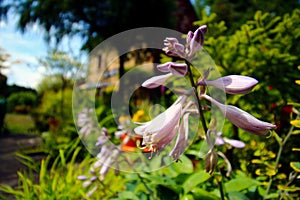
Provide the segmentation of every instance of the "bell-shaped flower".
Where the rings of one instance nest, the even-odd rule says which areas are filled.
[[[229,139],[225,137],[222,137],[222,132],[217,132],[215,140],[215,144],[218,146],[224,145],[226,143],[236,148],[243,148],[245,147],[245,143],[241,141],[232,139]]]
[[[205,94],[201,95],[201,97],[209,101],[218,107],[221,111],[226,117],[228,119],[236,126],[248,132],[259,135],[264,136],[266,133],[268,131],[275,128],[276,126],[270,123],[262,121],[258,119],[246,112],[234,106],[229,105],[225,105],[217,101],[211,97]]]
[[[207,31],[207,27],[208,26],[204,25],[200,27],[193,33],[194,32],[190,32],[188,33],[186,41],[187,41],[187,45],[186,54],[187,58],[192,58],[196,53],[202,47],[204,43],[204,38],[205,34]]]
[[[183,44],[179,43],[179,41],[175,38],[167,37],[164,41],[165,48],[164,46],[163,50],[167,55],[175,57],[185,58],[185,48]]]
[[[182,77],[186,75],[188,71],[188,67],[186,63],[167,62],[166,63],[157,65],[157,69],[162,72],[169,72],[173,74],[175,76],[177,76]]]
[[[171,142],[176,135],[179,126],[179,122],[181,117],[182,111],[182,107],[187,97],[185,96],[180,96],[169,108],[162,113],[157,116],[152,120],[145,123],[141,123],[141,126],[136,127],[134,130],[136,134],[143,136],[143,140],[142,145],[145,145],[146,147],[150,147],[149,151],[155,151],[159,150],[163,148]]]
[[[152,89],[150,88],[155,88],[160,86],[163,85],[164,82],[173,75],[172,73],[168,73],[168,74],[156,76],[152,77],[144,82],[142,85],[144,87],[148,88]]]
[[[228,75],[230,76],[225,76],[215,80],[209,81],[205,80],[201,80],[197,83],[200,85],[214,86],[215,87],[225,91],[226,93],[231,94],[243,94],[247,93],[253,89],[253,87],[259,82],[255,79],[250,77],[238,75]]]
[[[177,161],[179,160],[180,155],[184,152],[187,145],[188,139],[188,121],[189,113],[188,113],[183,116],[182,124],[181,122],[179,129],[178,134],[175,145],[173,149],[169,154],[170,157],[173,157],[174,160]]]

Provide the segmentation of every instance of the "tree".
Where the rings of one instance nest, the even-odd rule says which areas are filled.
[[[180,25],[177,23],[176,27],[184,28],[191,27],[192,22],[197,18],[189,0],[179,0],[175,1],[169,0],[160,0],[162,1],[150,0],[145,1],[135,0],[126,1],[120,0],[95,0],[91,1],[71,0],[63,0],[59,1],[47,0],[18,0],[12,2],[8,5],[1,7],[14,9],[16,13],[20,16],[18,26],[24,32],[29,24],[38,23],[46,32],[46,37],[48,41],[53,38],[58,42],[65,36],[71,36],[78,35],[83,38],[83,43],[82,48],[89,51],[105,39],[120,32],[131,29],[141,27],[161,27],[174,29],[177,21]],[[126,59],[126,54],[120,57],[120,67],[119,74],[121,77],[124,72],[124,63]],[[129,46],[131,41],[124,40],[124,46]],[[184,10],[184,13],[176,12],[175,14],[175,9],[179,9]]]
[[[61,97],[60,116],[63,120],[64,116],[63,108],[64,106],[64,92],[68,84],[75,76],[79,70],[80,68],[84,67],[82,63],[70,57],[67,53],[54,49],[54,50],[49,51],[48,55],[45,58],[39,59],[39,63],[44,67],[46,68],[46,72],[52,76],[49,77],[55,77],[60,79],[60,83]]]

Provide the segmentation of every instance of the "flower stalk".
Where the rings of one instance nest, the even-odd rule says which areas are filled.
[[[191,69],[191,65],[187,62],[186,63],[188,67],[188,76],[191,84],[193,88],[194,95],[197,106],[198,112],[199,112],[199,116],[201,123],[203,127],[204,132],[206,133],[208,130],[207,126],[202,109],[201,101],[198,97],[197,91],[197,87],[195,83]]]
[[[291,126],[289,130],[287,135],[286,136],[283,140],[283,141],[276,139],[277,143],[278,141],[279,148],[277,154],[276,160],[274,166],[274,170],[277,171],[279,166],[279,162],[281,158],[282,152],[285,146],[285,145],[291,136],[294,130],[294,126]],[[267,197],[269,193],[273,182],[273,178],[271,176],[264,196],[264,200],[268,198]],[[275,132],[273,133],[277,135],[274,137],[278,137],[279,139],[279,136]],[[296,118],[297,120],[299,117],[299,113]]]

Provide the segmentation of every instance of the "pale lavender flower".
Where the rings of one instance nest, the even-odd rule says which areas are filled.
[[[175,145],[171,152],[169,154],[170,157],[173,157],[174,160],[177,161],[179,160],[179,156],[184,152],[187,145],[188,139],[188,121],[189,113],[188,113],[183,116],[182,124],[181,122],[179,129],[178,134]]]
[[[97,142],[96,142],[95,146],[100,146],[102,145],[109,140],[110,137],[109,136],[106,128],[102,128],[102,132],[101,130],[102,135],[101,135],[97,138]]]
[[[92,182],[89,180],[87,180],[83,182],[82,187],[85,188],[86,188],[91,185]]]
[[[84,175],[81,175],[77,176],[77,179],[80,180],[87,180],[88,178],[88,177]]]
[[[187,40],[186,38],[187,43],[186,56],[188,58],[192,58],[199,50],[203,45],[204,43],[204,38],[205,34],[207,31],[207,27],[208,26],[204,25],[200,27],[199,27],[194,33],[190,31],[187,36]]]
[[[110,156],[106,157],[104,161],[101,157],[103,164],[102,162],[102,164],[101,168],[99,172],[100,178],[100,180],[104,180],[105,175],[109,172],[108,171],[113,164],[115,163],[117,159],[120,155],[120,151],[117,149],[112,149],[114,150],[110,151]]]
[[[89,116],[91,112],[92,114],[92,109],[84,108],[82,112],[78,114],[78,121],[77,121],[79,126],[83,126],[90,121],[90,117]]]
[[[173,76],[173,74],[171,73],[170,73],[163,75],[155,76],[145,81],[142,85],[143,87],[150,88],[154,88],[158,87],[164,83],[167,79]]]
[[[165,49],[164,47],[163,50],[167,55],[175,57],[185,58],[185,48],[183,44],[179,43],[179,42],[176,38],[172,38],[168,37],[164,40]]]
[[[152,120],[145,123],[141,123],[141,126],[136,127],[134,130],[136,134],[143,135],[143,141],[142,145],[149,146],[151,151],[155,151],[159,150],[164,147],[171,142],[176,135],[179,126],[179,122],[182,114],[182,107],[187,97],[185,96],[180,96],[167,110],[160,114]]]
[[[203,45],[204,43],[204,37],[207,30],[207,25],[202,25],[204,26],[199,27],[194,33],[190,31],[187,35],[186,42],[186,47],[182,44],[175,38],[166,38],[164,41],[165,48],[163,48],[163,50],[168,56],[184,58],[184,59],[188,59],[192,58]]]
[[[91,115],[94,113],[93,109],[84,108],[82,112],[78,114],[78,118],[77,120],[79,128],[79,129],[78,133],[84,137],[88,137],[95,129],[96,126],[95,125]]]
[[[91,197],[94,192],[98,189],[98,186],[97,185],[95,186],[87,193],[87,197]]]
[[[223,144],[227,143],[232,146],[236,148],[243,148],[245,147],[245,143],[241,141],[232,139],[229,139],[225,137],[222,137],[222,132],[217,132],[215,140],[215,144],[218,146],[225,145]]]
[[[82,127],[80,128],[79,133],[81,135],[85,136],[86,137],[90,135],[93,129],[93,124],[92,123],[88,123],[86,124]]]
[[[101,137],[100,135],[97,139],[97,141],[95,145],[96,146],[100,146],[104,144],[104,143],[108,141],[108,137],[106,136],[101,135]]]
[[[175,76],[177,76],[182,77],[186,75],[188,71],[188,67],[186,63],[167,62],[166,63],[157,65],[157,69],[162,72],[169,72],[173,74]]]
[[[253,89],[258,82],[256,79],[250,77],[238,75],[228,75],[230,76],[225,76],[215,80],[209,81],[205,80],[201,80],[197,83],[200,85],[214,86],[215,87],[224,90],[226,93],[231,94],[243,94],[247,93]]]
[[[270,123],[262,121],[258,119],[246,112],[234,106],[229,105],[225,105],[220,103],[211,97],[205,94],[204,94],[200,96],[204,98],[212,103],[217,106],[226,117],[228,119],[236,126],[248,132],[259,135],[264,136],[266,133],[268,131],[275,128],[276,126]]]

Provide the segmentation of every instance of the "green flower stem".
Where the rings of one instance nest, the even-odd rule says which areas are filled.
[[[200,100],[197,93],[197,87],[194,81],[193,75],[191,71],[191,67],[190,63],[186,62],[186,63],[188,67],[188,74],[190,82],[193,88],[194,93],[196,102],[197,102],[197,108],[199,112],[200,121],[201,121],[203,128],[205,132],[206,135],[208,131],[208,129],[202,109],[201,101]],[[216,179],[219,189],[220,195],[221,200],[225,200],[225,197],[223,187],[222,178],[216,177],[217,176],[213,177]]]
[[[191,71],[191,67],[190,63],[186,62],[186,63],[188,67],[188,73],[190,82],[193,88],[194,94],[195,94],[195,98],[197,103],[197,106],[199,113],[201,123],[206,134],[208,130],[206,123],[203,112],[202,113],[202,108],[200,99],[198,97],[197,93],[197,89],[196,89],[197,87],[194,81],[192,72]]]
[[[219,179],[221,178],[216,177],[215,178],[217,181],[219,189],[220,194],[220,198],[221,200],[225,200],[225,197],[223,187],[223,181],[222,183],[223,178],[222,177],[220,181]]]
[[[279,147],[278,154],[277,152],[277,157],[275,162],[274,169],[276,172],[278,169],[279,163],[282,153],[283,150],[285,145],[292,134],[293,130],[294,130],[294,126],[291,126],[287,135],[282,142],[278,141]],[[264,196],[264,199],[266,199],[268,194],[270,190],[272,185],[273,179],[271,176],[268,184],[267,189]],[[297,115],[296,119],[300,116],[298,115]]]

